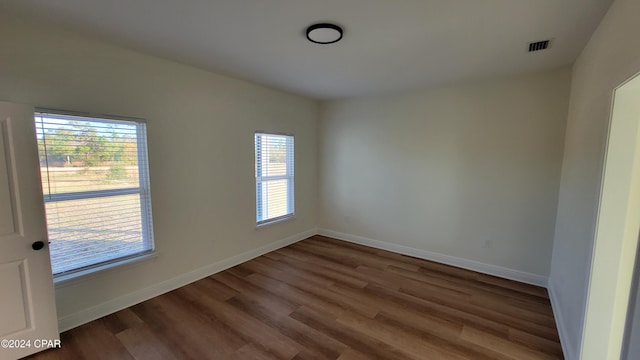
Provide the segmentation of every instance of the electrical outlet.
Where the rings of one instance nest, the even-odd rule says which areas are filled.
[[[491,240],[485,240],[484,245],[483,243],[483,248],[492,248],[493,246],[493,241]]]

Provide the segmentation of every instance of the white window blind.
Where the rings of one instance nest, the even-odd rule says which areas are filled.
[[[255,133],[255,165],[256,187],[256,224],[261,225],[294,216],[294,137],[289,135]]]
[[[153,251],[153,237],[146,140],[146,124],[138,120],[90,117],[67,113],[41,110],[35,113],[35,122],[52,266],[54,276],[73,273],[147,254]]]

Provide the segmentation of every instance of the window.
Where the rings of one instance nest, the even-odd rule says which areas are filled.
[[[255,165],[256,187],[256,218],[257,226],[293,217],[294,213],[294,137],[289,135],[255,133]]]
[[[54,277],[88,271],[101,267],[151,253],[153,249],[152,223],[146,140],[146,125],[143,121],[108,117],[91,117],[53,111],[42,110],[35,113],[35,122],[52,266]]]

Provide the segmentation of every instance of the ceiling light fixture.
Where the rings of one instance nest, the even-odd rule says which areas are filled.
[[[339,26],[334,24],[326,23],[320,23],[309,26],[306,31],[306,35],[308,40],[314,43],[321,44],[330,44],[335,43],[342,39],[343,35],[343,29]]]

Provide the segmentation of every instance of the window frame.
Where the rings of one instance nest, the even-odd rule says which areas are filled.
[[[255,177],[255,184],[256,196],[255,201],[256,213],[255,211],[256,227],[258,228],[291,219],[295,218],[295,138],[294,134],[259,131],[254,132],[254,155]],[[286,138],[286,148],[285,153],[287,157],[284,163],[292,165],[287,167],[285,175],[269,176],[257,176],[261,171],[263,159],[259,156],[258,147],[262,150],[262,136],[274,136]],[[264,218],[263,214],[260,221],[262,211],[261,206],[262,190],[260,184],[267,182],[281,180],[287,180],[287,214],[269,218]],[[288,159],[289,153],[293,159]]]
[[[56,284],[77,278],[82,277],[113,268],[123,266],[143,260],[156,257],[153,224],[148,153],[147,120],[138,118],[81,112],[37,107],[34,110],[34,123],[38,122],[38,117],[44,117],[48,115],[81,119],[88,122],[136,125],[136,139],[138,163],[138,187],[101,190],[78,191],[59,194],[46,194],[43,188],[43,204],[54,202],[70,200],[106,198],[114,196],[139,194],[140,198],[140,216],[142,237],[141,242],[145,250],[79,267],[52,275]],[[49,224],[47,224],[47,236],[49,236]],[[36,137],[40,134],[36,126]],[[38,156],[42,155],[38,149]]]

